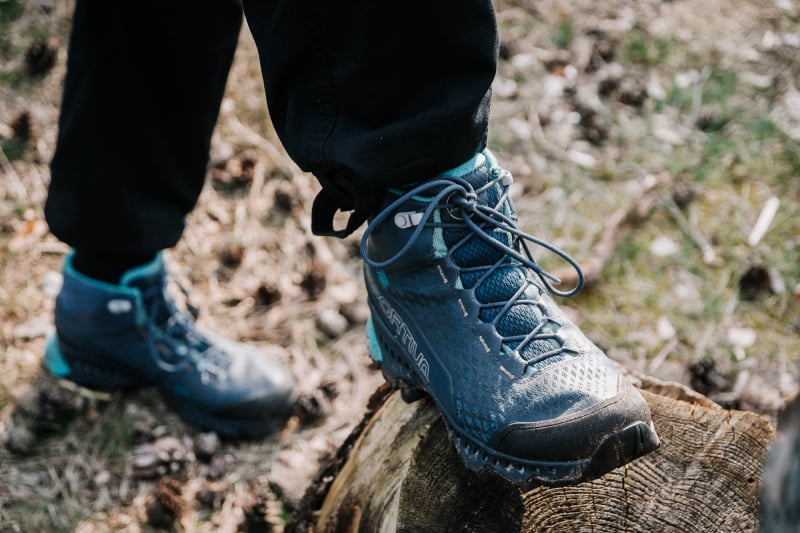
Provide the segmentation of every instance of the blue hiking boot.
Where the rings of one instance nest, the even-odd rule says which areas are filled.
[[[516,229],[516,213],[508,194],[511,174],[498,167],[491,154],[485,151],[460,168],[408,191],[391,191],[364,234],[361,243],[371,320],[367,325],[372,358],[379,362],[386,379],[401,382],[407,401],[423,391],[431,396],[441,412],[460,456],[472,471],[487,470],[521,486],[573,484],[599,476],[659,447],[648,406],[641,395],[559,309],[549,294],[572,295],[583,285],[567,293],[558,292],[551,284],[553,277],[541,269],[531,256],[530,244],[540,245],[564,258],[582,274],[577,264],[562,251]]]
[[[256,348],[236,343],[198,330],[190,317],[178,310],[166,292],[166,276],[160,253],[153,262],[124,273],[118,286],[98,281],[78,273],[72,266],[72,255],[64,261],[64,283],[56,302],[55,316],[56,334],[48,340],[44,364],[54,375],[91,389],[106,391],[156,386],[170,405],[189,423],[203,430],[212,430],[226,437],[249,437],[263,435],[280,428],[291,412],[295,397],[292,377]]]

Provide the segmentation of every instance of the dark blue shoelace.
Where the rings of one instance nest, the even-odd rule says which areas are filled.
[[[530,327],[536,296],[532,297],[529,288],[532,284],[522,272],[513,284],[506,282],[525,267],[533,271],[546,289],[556,295],[568,297],[580,291],[584,283],[584,275],[577,262],[556,246],[517,229],[507,190],[512,181],[510,173],[502,168],[494,168],[489,181],[476,190],[466,179],[456,177],[442,177],[422,184],[403,194],[378,214],[364,232],[361,241],[361,252],[366,264],[374,268],[384,268],[402,258],[414,245],[426,228],[442,228],[443,233],[449,237],[448,253],[459,267],[464,280],[478,292],[490,295],[481,300],[481,319],[493,323],[497,329],[505,318],[503,340],[506,345],[524,358],[528,367],[563,352],[562,343],[557,334],[560,325],[547,316],[533,317],[536,326]],[[398,252],[387,260],[379,261],[370,257],[366,245],[369,236],[388,220],[391,215],[413,198],[423,198],[427,205],[424,211],[414,217],[415,228]],[[569,291],[560,291],[554,287],[560,280],[542,268],[532,256],[530,244],[542,247],[557,255],[574,268],[578,275],[577,285]],[[437,211],[449,213],[448,222],[436,222],[433,215]],[[478,237],[483,246],[471,244]],[[496,296],[504,291],[509,293],[500,299]],[[479,263],[467,267],[463,263]],[[499,188],[502,192],[498,194],[492,192]],[[482,256],[481,260],[476,260],[476,255]]]
[[[148,327],[154,343],[156,363],[163,369],[170,372],[180,371],[190,365],[199,372],[204,382],[225,377],[231,362],[229,355],[216,346],[195,328],[195,324],[168,299],[159,283],[143,291],[143,300],[148,308]]]
[[[423,183],[402,195],[376,216],[363,233],[360,244],[361,254],[367,264],[374,268],[383,268],[392,264],[408,252],[426,227],[461,228],[466,227],[486,243],[518,261],[535,272],[550,292],[563,297],[574,296],[584,287],[584,276],[579,264],[564,251],[552,244],[522,231],[516,227],[516,221],[506,216],[502,211],[503,206],[508,200],[508,187],[512,180],[510,173],[503,169],[492,169],[493,178],[477,190],[466,180],[458,177],[443,177]],[[393,212],[414,197],[424,197],[426,193],[434,193],[432,197],[426,199],[428,205],[407,241],[395,255],[383,261],[377,261],[369,257],[366,244],[370,235],[387,220]],[[577,285],[569,291],[559,291],[550,282],[561,283],[558,278],[541,268],[533,257],[528,243],[543,247],[561,258],[576,270],[578,277]],[[494,206],[484,205],[479,202],[479,195],[501,182],[504,191]],[[445,209],[450,213],[459,212],[461,223],[435,223],[431,220],[435,211]],[[515,237],[510,245],[498,240],[491,230],[505,231]],[[522,252],[515,249],[516,244]]]

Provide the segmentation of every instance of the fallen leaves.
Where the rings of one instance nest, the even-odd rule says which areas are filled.
[[[244,194],[248,191],[255,177],[255,173],[256,163],[254,159],[242,156],[238,156],[214,163],[210,171],[210,176],[213,187],[219,192],[231,195]]]
[[[48,234],[49,229],[45,221],[40,219],[32,219],[28,220],[16,221],[11,223],[14,233],[7,243],[9,252],[18,253],[30,248],[37,243],[41,241],[44,236]]]
[[[53,67],[56,62],[60,45],[59,39],[53,36],[46,38],[35,39],[28,47],[25,53],[24,60],[26,72],[32,78],[45,76]]]

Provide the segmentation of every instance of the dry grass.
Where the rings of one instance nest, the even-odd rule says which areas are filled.
[[[560,244],[578,258],[587,257],[607,218],[621,205],[627,204],[653,175],[669,182],[650,217],[623,236],[600,285],[569,304],[580,308],[581,326],[617,359],[659,376],[688,382],[687,365],[709,358],[742,389],[747,387],[751,374],[762,375],[778,397],[795,389],[798,352],[798,249],[800,230],[800,159],[798,151],[800,112],[794,85],[800,66],[785,44],[769,44],[770,35],[790,34],[798,11],[782,12],[769,3],[629,2],[578,3],[534,2],[531,9],[511,8],[500,15],[511,49],[517,52],[501,68],[500,84],[522,79],[510,100],[499,99],[495,106],[495,132],[520,183],[532,193],[518,200],[525,227]],[[776,290],[743,302],[738,285],[743,276],[754,265],[767,267]],[[748,244],[748,236],[770,197],[780,199],[779,209],[765,236],[756,244]],[[609,47],[625,70],[618,76],[601,60],[596,70],[583,68]],[[673,199],[689,190],[693,198],[683,210],[675,209]],[[598,146],[586,140],[598,124],[606,140]],[[697,239],[707,241],[716,259],[705,261]],[[542,25],[531,22],[532,11],[548,21]],[[589,126],[572,122],[590,116]],[[639,90],[641,104],[629,103]],[[622,80],[608,92],[615,75]],[[757,335],[751,347],[746,336]],[[540,150],[528,150],[532,141]]]
[[[666,181],[649,216],[624,231],[598,285],[565,304],[585,331],[619,361],[659,377],[705,385],[688,367],[705,360],[725,379],[708,390],[718,399],[771,414],[797,386],[800,318],[800,111],[794,83],[800,73],[796,26],[800,11],[798,3],[700,1],[521,2],[508,0],[499,9],[503,51],[493,107],[491,146],[515,175],[522,227],[561,246],[578,259],[587,258],[609,215],[635,197],[650,175]],[[382,378],[370,369],[363,339],[364,296],[354,238],[342,242],[312,237],[307,216],[317,185],[287,158],[269,126],[253,43],[243,34],[213,144],[212,158],[216,166],[180,245],[169,256],[179,280],[194,287],[193,298],[205,326],[270,349],[300,377],[312,420],[296,418],[282,434],[256,443],[222,443],[208,463],[195,458],[200,437],[170,414],[156,397],[146,391],[123,397],[79,397],[73,420],[48,439],[36,439],[31,455],[19,456],[0,449],[0,530],[149,531],[159,522],[152,501],[181,501],[174,528],[190,531],[252,531],[269,521],[279,529],[288,505],[297,499],[321,458],[335,449],[358,419],[370,392]],[[11,426],[13,406],[40,380],[39,366],[65,247],[46,232],[41,210],[49,177],[46,162],[53,150],[71,1],[27,5],[20,19],[0,21],[0,385],[0,433]],[[177,488],[141,476],[134,466],[171,436]],[[33,80],[24,73],[24,52],[35,39],[54,36],[61,40],[54,69]],[[752,266],[764,266],[774,288],[743,299],[739,281]],[[11,143],[11,122],[27,109],[36,130],[33,140],[24,147]],[[752,246],[747,239],[770,197],[779,198],[778,210],[764,237]],[[349,318],[345,331],[332,336],[322,332],[325,309]],[[705,263],[697,235],[709,242],[716,260]],[[688,201],[677,211],[670,203]],[[0,13],[13,3],[0,1]]]

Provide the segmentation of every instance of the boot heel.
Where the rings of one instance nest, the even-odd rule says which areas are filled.
[[[45,351],[44,365],[55,377],[69,380],[82,387],[99,391],[109,392],[119,389],[132,389],[143,385],[136,377],[105,369],[99,368],[86,361],[82,361],[79,354],[69,354],[71,350],[62,344],[56,333],[48,339]]]

